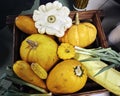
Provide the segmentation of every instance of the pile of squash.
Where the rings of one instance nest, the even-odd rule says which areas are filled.
[[[80,22],[78,17],[79,17],[77,12],[75,23],[70,24],[66,25],[66,29],[62,30],[62,26],[60,30],[64,31],[63,37],[59,34],[54,34],[50,33],[53,31],[55,33],[56,31],[49,28],[47,29],[42,28],[42,27],[38,28],[36,22],[32,17],[25,15],[20,15],[16,17],[15,22],[16,27],[20,29],[22,33],[23,32],[29,35],[22,42],[20,46],[20,53],[21,60],[17,60],[13,65],[13,70],[14,72],[17,76],[25,81],[35,85],[48,91],[48,92],[52,92],[54,94],[68,94],[73,93],[78,91],[84,87],[87,81],[88,75],[87,77],[87,72],[86,68],[82,65],[82,63],[74,59],[75,53],[74,46],[78,46],[84,48],[90,45],[95,41],[97,33],[97,29],[96,28],[92,23],[88,22]],[[53,23],[56,18],[50,14],[49,19],[50,23],[43,26],[50,26],[50,24],[54,24]],[[60,25],[55,25],[53,26],[57,29],[58,26]],[[42,22],[41,18],[38,19]]]

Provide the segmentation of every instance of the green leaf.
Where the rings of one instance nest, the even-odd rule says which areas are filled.
[[[11,76],[7,76],[6,79],[10,80],[17,84],[25,85],[34,89],[38,91],[43,93],[47,93],[47,91],[45,89],[41,88],[29,83],[17,78]]]
[[[111,64],[111,65],[103,67],[103,68],[94,75],[94,77],[107,70],[111,68],[115,67],[115,64]]]
[[[114,50],[109,47],[110,48],[104,48],[100,47],[96,48],[87,49],[75,46],[75,52],[78,54],[84,54],[90,56],[94,58],[100,58],[101,61],[109,63],[110,64],[106,67],[102,69],[96,74],[95,75],[95,76],[103,72],[104,71],[105,71],[113,67],[117,68],[118,67],[120,66],[120,54]]]
[[[85,59],[80,60],[80,62],[92,61],[97,61],[101,59],[99,58],[91,58],[93,57]]]
[[[10,90],[8,91],[3,95],[6,96],[52,96],[52,93],[46,93],[36,94],[32,94],[28,93],[20,92],[14,90]]]

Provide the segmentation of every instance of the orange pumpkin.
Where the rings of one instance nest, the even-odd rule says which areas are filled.
[[[87,76],[86,69],[80,62],[74,59],[68,59],[70,60],[65,60],[59,63],[51,70],[49,74],[46,82],[47,86],[47,87],[52,93],[57,94],[66,94],[73,93],[81,89],[85,86],[87,80]]]
[[[88,22],[79,23],[79,19],[77,15],[76,18],[76,23],[74,24],[68,29],[63,37],[59,38],[60,42],[69,43],[75,46],[84,47],[86,47],[93,43],[95,41],[97,33],[97,29],[96,28],[92,23]]]

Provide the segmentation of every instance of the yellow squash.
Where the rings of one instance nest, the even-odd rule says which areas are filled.
[[[74,46],[70,45],[72,44],[66,43],[61,43],[58,48],[58,51],[57,51],[59,58],[65,60],[66,59],[70,59],[74,57],[75,55],[75,51]]]
[[[97,33],[97,29],[96,28],[92,23],[88,22],[83,22],[79,23],[78,16],[76,16],[77,20],[76,19],[76,24],[74,24],[68,29],[63,37],[59,38],[60,42],[64,42],[72,44],[73,46],[86,47],[90,45],[95,41]]]
[[[42,79],[46,79],[47,77],[47,73],[45,69],[41,67],[38,63],[32,63],[31,66],[31,68],[36,75]]]
[[[13,70],[18,77],[26,81],[27,82],[28,82],[39,87],[46,89],[46,85],[44,81],[37,76],[32,70],[29,64],[26,62],[22,60],[20,60],[16,61],[13,65]]]
[[[26,15],[20,15],[18,16],[17,16],[15,20],[15,24],[17,27],[18,28],[23,32],[29,34],[33,34],[38,33],[38,32],[35,26],[35,23],[31,17]]]
[[[24,40],[23,41],[20,47],[20,55],[22,59],[23,60],[28,62],[32,62],[30,63],[34,62],[40,64],[40,66],[44,68],[47,71],[49,71],[52,67],[56,63],[58,59],[57,52],[58,45],[53,39],[46,35],[40,34],[33,34],[29,36]]]
[[[87,75],[85,67],[78,61],[73,59],[68,59],[70,60],[65,60],[59,63],[51,70],[49,74],[46,82],[47,86],[47,87],[52,93],[57,94],[64,94],[73,93],[81,89],[85,86],[87,79]]]

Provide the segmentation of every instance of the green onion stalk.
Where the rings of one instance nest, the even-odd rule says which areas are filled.
[[[80,62],[89,61],[96,60],[100,60],[104,62],[107,62],[108,64],[109,65],[105,67],[100,70],[97,74],[97,75],[104,71],[105,71],[111,68],[116,68],[120,67],[120,53],[116,52],[116,51],[109,47],[110,48],[103,48],[101,47],[88,49],[79,47],[77,46],[75,46],[75,52],[78,54],[82,54],[87,55],[93,58],[89,58],[84,60],[80,60]]]

